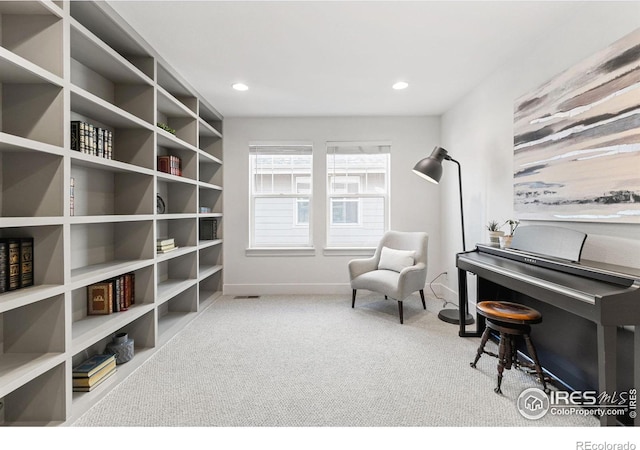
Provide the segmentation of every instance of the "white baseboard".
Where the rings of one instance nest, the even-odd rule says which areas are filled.
[[[244,296],[249,295],[333,295],[337,294],[344,295],[348,295],[352,292],[349,283],[279,283],[280,284],[224,284],[223,289],[223,295],[240,295]]]
[[[233,296],[240,295],[244,296],[251,295],[347,295],[351,294],[351,286],[347,283],[278,283],[276,284],[224,284],[223,289],[223,295],[229,295]],[[449,302],[457,305],[458,301],[458,293],[445,285],[439,283],[435,283],[431,286],[435,292]],[[425,293],[429,295],[433,295],[428,285],[425,288]]]

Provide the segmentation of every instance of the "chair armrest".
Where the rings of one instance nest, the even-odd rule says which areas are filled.
[[[427,268],[426,264],[422,263],[418,263],[414,265],[404,268],[400,273],[399,280],[399,284],[404,290],[408,294],[424,288],[426,282]]]
[[[359,276],[363,274],[377,269],[377,262],[375,257],[371,257],[373,258],[356,259],[349,261],[348,265],[350,280],[352,280]]]

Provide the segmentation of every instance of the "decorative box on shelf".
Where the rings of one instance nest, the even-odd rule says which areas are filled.
[[[199,226],[199,240],[213,240],[217,239],[217,227],[218,223],[216,218],[201,218]]]

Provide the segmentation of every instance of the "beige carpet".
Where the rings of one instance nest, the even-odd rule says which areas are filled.
[[[537,421],[524,419],[516,409],[516,398],[526,388],[536,386],[534,378],[517,370],[505,371],[502,397],[493,392],[496,380],[496,359],[483,355],[476,370],[468,367],[475,354],[479,339],[457,337],[457,326],[438,321],[439,300],[428,299],[428,311],[424,311],[417,296],[405,302],[405,324],[399,325],[396,302],[374,294],[359,296],[355,309],[350,309],[350,298],[337,296],[270,296],[253,299],[220,298],[140,367],[72,425],[76,426],[211,427],[461,427],[532,426],[587,427],[598,426],[598,420],[589,417],[548,415]]]

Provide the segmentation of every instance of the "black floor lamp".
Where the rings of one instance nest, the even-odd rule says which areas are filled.
[[[442,161],[447,160],[454,162],[458,167],[459,194],[460,204],[460,212],[462,235],[462,243],[463,251],[466,250],[464,226],[461,167],[458,161],[449,156],[447,151],[443,147],[436,146],[429,157],[423,159],[418,162],[413,169],[413,172],[432,183],[439,184],[443,172]],[[460,324],[459,312],[457,309],[445,308],[439,312],[438,317],[442,320],[449,323],[456,324]],[[474,321],[473,317],[467,312],[465,319],[465,324],[472,324]],[[449,302],[445,301],[444,307]]]

